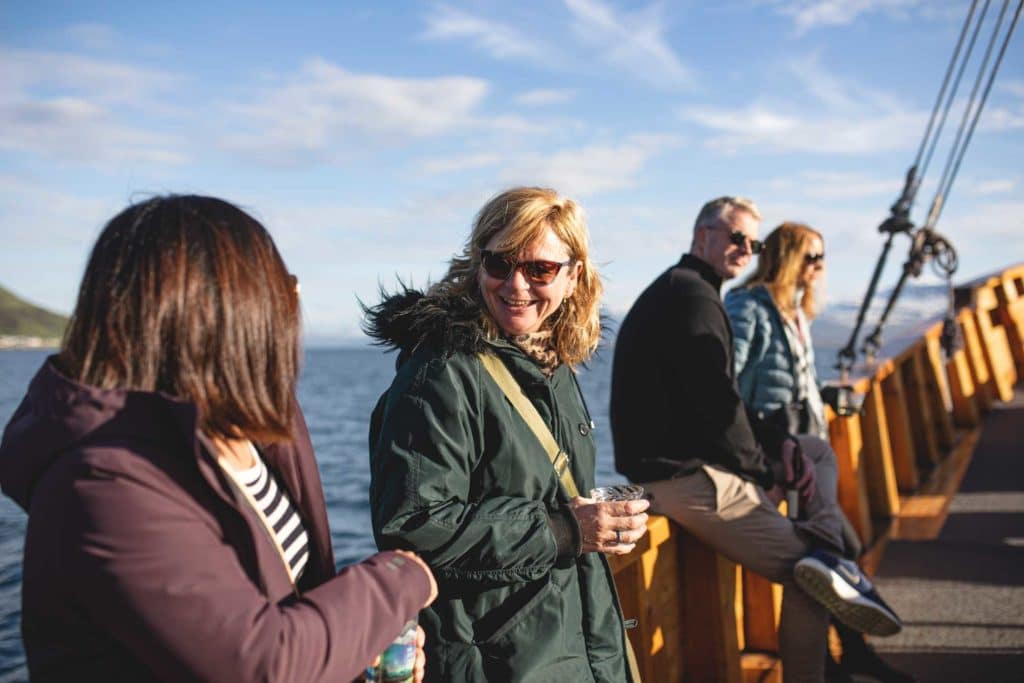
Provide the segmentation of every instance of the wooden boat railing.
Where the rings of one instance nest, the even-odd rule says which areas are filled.
[[[839,463],[839,502],[869,550],[862,561],[869,574],[876,569],[889,539],[927,539],[937,537],[980,434],[981,416],[998,401],[1011,401],[1015,384],[1024,374],[1024,263],[956,288],[957,320],[965,345],[946,360],[940,347],[941,323],[934,324],[904,350],[875,366],[873,374],[853,382],[855,390],[866,395],[862,413],[845,419],[829,414],[830,439]],[[645,681],[781,681],[777,633],[781,588],[727,560],[665,518],[652,516],[645,536],[631,555],[613,558],[612,565],[626,619],[637,618],[637,626],[628,631]]]

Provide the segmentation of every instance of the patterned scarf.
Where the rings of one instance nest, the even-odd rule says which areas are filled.
[[[550,378],[560,364],[557,353],[554,347],[551,330],[542,330],[537,332],[508,337],[509,341],[519,348],[532,360],[536,363],[544,376]]]

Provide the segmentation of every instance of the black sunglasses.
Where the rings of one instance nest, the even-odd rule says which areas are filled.
[[[488,250],[481,250],[481,263],[484,270],[490,277],[504,281],[511,277],[516,270],[520,270],[531,283],[541,285],[550,284],[557,276],[562,267],[570,265],[574,259],[561,262],[544,260],[518,261],[509,254],[499,253]]]
[[[758,240],[752,240],[744,234],[738,230],[732,230],[729,234],[729,242],[740,248],[750,241],[751,245],[751,253],[756,256],[764,250],[766,244]],[[711,228],[728,229],[717,225],[710,225]]]
[[[764,243],[755,239],[750,239],[747,235],[740,231],[733,231],[729,233],[729,240],[734,246],[744,247],[749,241],[749,249],[753,255],[757,255],[763,251]]]
[[[806,263],[811,264],[816,264],[824,261],[825,255],[824,251],[819,253],[808,253],[804,255],[804,259]]]

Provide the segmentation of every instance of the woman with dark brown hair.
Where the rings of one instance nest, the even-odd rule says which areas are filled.
[[[93,249],[61,351],[40,368],[0,442],[0,482],[5,492],[30,514],[24,553],[22,631],[32,680],[337,681],[353,679],[437,593],[431,571],[413,553],[383,552],[336,574],[321,483],[305,423],[294,397],[299,363],[300,310],[297,285],[263,226],[232,204],[209,197],[169,195],[131,206],[109,221]]]

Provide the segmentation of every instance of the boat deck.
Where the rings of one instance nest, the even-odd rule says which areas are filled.
[[[873,641],[876,648],[889,662],[917,676],[921,682],[1024,681],[1024,390],[1018,385],[1011,402],[994,406],[986,418],[965,474],[938,531],[932,539],[889,541],[874,578],[881,592],[906,622],[904,631],[894,637]]]

